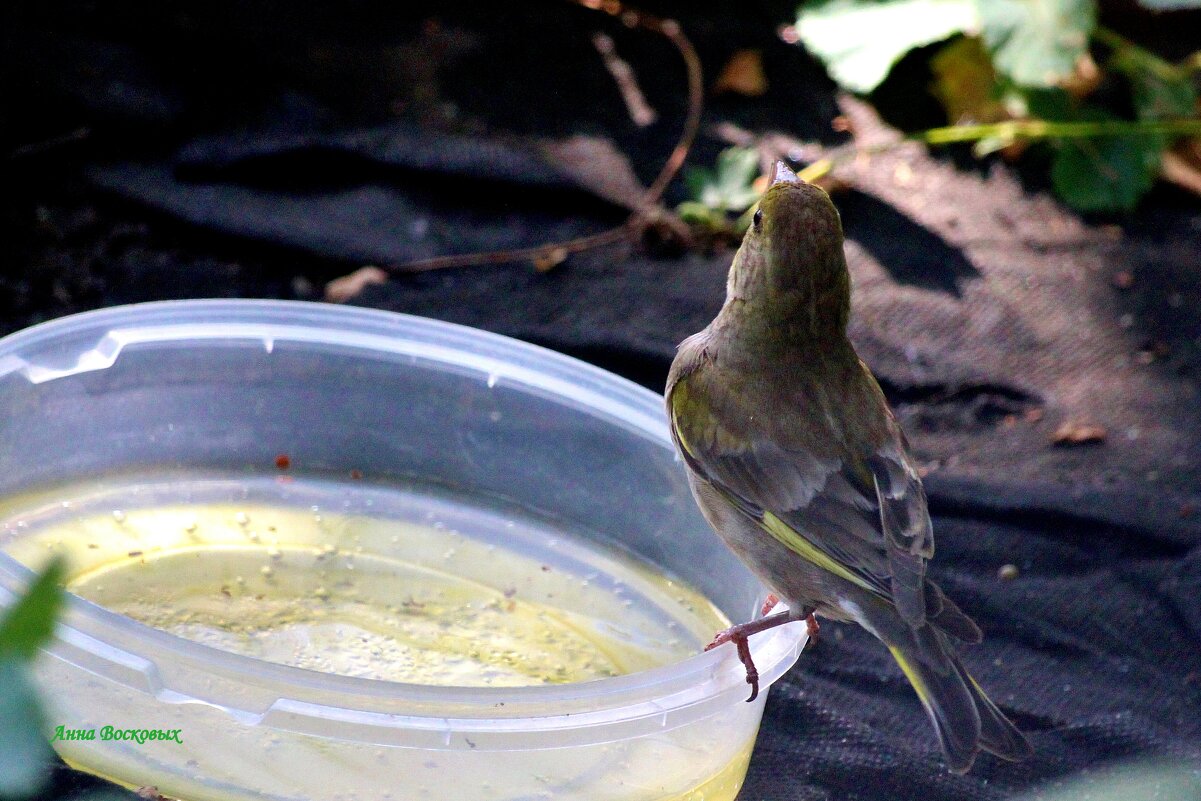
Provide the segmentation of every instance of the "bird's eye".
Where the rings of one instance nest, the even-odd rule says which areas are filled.
[[[757,229],[761,226],[762,218],[763,214],[762,209],[757,209],[753,215],[752,224],[755,229]]]

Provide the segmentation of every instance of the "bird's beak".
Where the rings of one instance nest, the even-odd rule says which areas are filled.
[[[779,183],[795,183],[799,182],[797,175],[782,161],[777,161],[774,176],[771,185]]]

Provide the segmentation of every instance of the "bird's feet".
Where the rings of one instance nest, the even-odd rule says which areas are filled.
[[[753,621],[733,626],[717,634],[713,640],[704,650],[708,651],[727,643],[733,643],[736,647],[739,658],[746,671],[746,681],[751,687],[751,693],[746,702],[755,701],[759,691],[759,675],[750,651],[748,639],[750,635],[799,619],[790,611],[784,611],[768,617],[762,617]]]
[[[751,693],[746,702],[755,700],[759,691],[759,675],[750,652],[748,639],[749,635],[738,630],[743,626],[734,626],[718,634],[710,644],[703,649],[707,651],[729,642],[734,642],[739,658],[746,671],[746,681],[751,687]]]
[[[810,613],[806,618],[808,639],[810,643],[816,643],[821,629],[820,625],[817,621],[814,614]],[[766,598],[760,610],[760,617],[766,617],[779,603],[779,598],[774,594],[769,594]]]

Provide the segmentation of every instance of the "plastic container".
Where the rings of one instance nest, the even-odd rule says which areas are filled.
[[[275,476],[281,452],[295,465],[332,477],[360,471],[378,486],[416,483],[446,490],[449,508],[500,505],[643,559],[697,589],[734,621],[752,618],[765,592],[761,585],[723,546],[698,513],[667,433],[659,396],[596,368],[530,345],[454,325],[383,312],[316,304],[256,301],[186,301],[115,308],[57,320],[0,339],[0,498],[54,497],[55,487],[112,475],[157,475],[169,493],[174,476],[219,475],[226,488]],[[804,626],[782,626],[751,639],[764,691],[750,704],[742,667],[729,646],[642,672],[579,683],[509,688],[424,686],[317,672],[255,659],[174,636],[73,596],[53,644],[36,665],[54,726],[180,730],[182,741],[56,741],[61,754],[78,766],[132,785],[149,784],[186,801],[217,799],[584,799],[598,801],[732,800],[741,784],[767,696],[766,688],[796,660],[804,641]],[[0,602],[7,603],[31,575],[26,566],[0,552]],[[19,544],[25,522],[8,517],[0,546]]]

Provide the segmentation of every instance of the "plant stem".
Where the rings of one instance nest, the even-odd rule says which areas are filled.
[[[1201,135],[1201,120],[1149,120],[1139,121],[1111,120],[1084,122],[1051,122],[1040,120],[1015,120],[989,124],[948,126],[907,134],[901,139],[865,147],[848,144],[827,151],[827,155],[799,171],[798,176],[803,180],[811,182],[824,176],[837,166],[861,154],[872,154],[890,151],[907,141],[914,141],[934,146],[978,141],[986,138],[1035,140],[1053,138],[1080,139],[1153,133],[1182,136]]]
[[[1036,140],[1055,138],[1072,139],[1159,134],[1178,136],[1201,135],[1201,120],[1191,119],[1147,120],[1142,121],[1112,120],[1081,122],[1053,122],[1041,120],[1019,120],[988,124],[946,126],[906,135],[905,139],[932,145],[979,141],[987,138]]]

